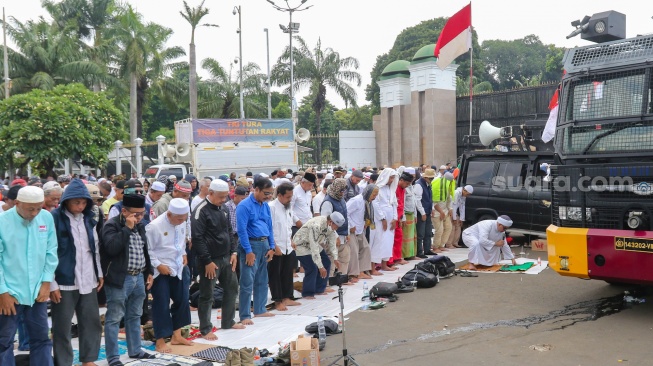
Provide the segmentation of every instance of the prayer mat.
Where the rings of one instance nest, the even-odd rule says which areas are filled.
[[[195,365],[202,361],[202,360],[196,358],[192,358],[185,356],[180,356],[169,354],[157,354],[157,359],[137,360],[133,361],[125,364],[125,366],[165,366],[176,363],[180,366],[190,366]]]
[[[458,268],[460,270],[467,270],[472,271],[485,272],[494,273],[499,271],[502,267],[501,263],[496,265],[490,266],[476,265],[476,269],[471,269],[469,264],[466,264]]]
[[[206,360],[220,362],[225,363],[227,354],[232,350],[226,347],[221,346],[217,346],[200,351],[193,354],[190,356]]]
[[[511,272],[518,271],[525,271],[531,268],[534,264],[534,262],[524,262],[526,263],[515,265],[503,265],[500,270],[501,271],[507,271]]]
[[[123,355],[127,353],[127,341],[123,339],[118,339],[119,355]],[[149,351],[155,351],[156,348],[154,342],[142,341],[141,343],[141,347]],[[105,345],[101,345],[98,356],[98,361],[106,360],[106,354]],[[73,365],[81,365],[81,362],[79,360],[79,350],[73,350]]]

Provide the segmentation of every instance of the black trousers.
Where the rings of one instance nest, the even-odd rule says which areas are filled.
[[[275,302],[279,302],[286,298],[294,299],[293,276],[293,270],[297,264],[297,259],[294,251],[289,254],[278,256],[274,255],[272,260],[268,264],[268,269],[269,285],[272,298]]]

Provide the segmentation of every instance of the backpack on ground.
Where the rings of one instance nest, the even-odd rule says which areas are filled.
[[[436,286],[439,281],[439,279],[437,275],[420,269],[416,267],[408,272],[400,279],[402,283],[407,286],[411,286],[413,282],[416,282],[416,287],[421,288],[430,288]]]
[[[453,276],[455,271],[455,265],[448,256],[440,255],[436,255],[425,260],[424,262],[432,263],[436,266],[438,273],[439,278],[448,278]]]
[[[213,304],[212,308],[217,309],[222,306],[223,294],[223,290],[217,283],[213,290]],[[191,293],[189,300],[191,307],[199,308],[199,297],[200,291],[198,290]]]
[[[396,283],[383,282],[379,282],[373,286],[370,291],[370,300],[375,301],[380,298],[385,298],[392,302],[397,301],[397,296],[395,295],[398,291],[398,287]]]

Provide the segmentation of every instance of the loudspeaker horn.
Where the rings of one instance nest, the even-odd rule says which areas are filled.
[[[481,123],[479,130],[479,139],[482,144],[486,146],[490,145],[491,142],[497,139],[502,137],[501,128],[490,125],[492,124],[486,120]]]
[[[177,156],[181,157],[185,157],[189,155],[191,151],[190,145],[186,143],[181,143],[176,146],[176,152]]]
[[[304,128],[300,128],[297,132],[296,136],[295,137],[296,142],[300,143],[308,141],[310,138],[310,131]]]
[[[167,144],[164,146],[162,146],[162,151],[165,158],[171,158],[175,156],[176,152],[176,150],[174,146],[172,145],[167,145]]]

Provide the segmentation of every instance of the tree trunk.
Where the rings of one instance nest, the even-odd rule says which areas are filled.
[[[131,73],[130,78],[130,112],[129,116],[130,136],[130,143],[134,141],[138,136],[137,110],[137,90],[138,78],[135,73]]]
[[[317,160],[316,158],[317,165],[317,169],[321,169],[322,165],[322,143],[321,138],[322,140],[321,133],[321,111],[317,110],[316,113],[316,121],[317,149]]]
[[[189,89],[190,119],[197,119],[197,85],[196,62],[196,57],[195,44],[191,43],[189,48],[190,52],[190,59],[189,72],[190,70],[189,79]]]

